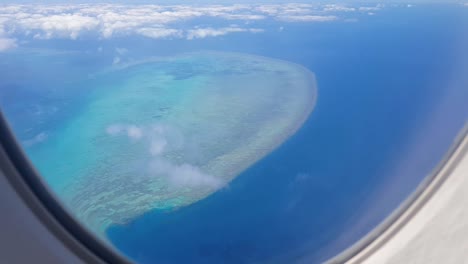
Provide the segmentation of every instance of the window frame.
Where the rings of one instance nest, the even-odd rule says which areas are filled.
[[[12,186],[18,195],[45,227],[73,253],[85,263],[117,263],[128,264],[132,263],[131,261],[112,248],[108,243],[100,239],[94,235],[74,218],[62,205],[57,197],[48,188],[19,145],[2,112],[0,110],[0,169],[4,174],[7,180]]]

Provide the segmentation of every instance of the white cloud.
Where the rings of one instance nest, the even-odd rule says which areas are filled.
[[[133,125],[114,124],[109,126],[106,129],[106,133],[111,136],[114,136],[125,135],[130,139],[134,140],[138,140],[142,138],[144,134],[143,133],[143,129],[137,126]]]
[[[338,4],[329,4],[325,5],[323,10],[327,12],[351,12],[356,11],[356,8],[352,7],[350,7]]]
[[[118,135],[125,129],[123,125],[118,124],[114,124],[109,126],[106,128],[106,133],[109,135],[114,136]]]
[[[26,6],[10,6],[6,9],[0,11],[0,22],[11,28],[14,33],[20,33],[33,36],[38,39],[65,38],[76,39],[86,32],[98,33],[103,39],[121,35],[138,34],[146,37],[158,39],[163,38],[181,38],[186,37],[192,39],[202,35],[211,36],[222,35],[233,32],[259,32],[259,30],[225,28],[209,30],[171,28],[169,24],[205,16],[216,17],[227,20],[255,20],[266,19],[263,14],[253,14],[243,5],[223,6],[200,6],[202,7],[180,5],[176,6],[138,5],[97,4],[93,5],[47,6],[38,5]],[[246,11],[239,13],[233,13],[240,10]]]
[[[25,140],[22,142],[25,147],[29,147],[45,141],[48,137],[48,134],[45,132],[41,132],[32,138],[27,140]]]
[[[267,18],[263,15],[253,14],[223,14],[216,16],[229,20],[261,20]]]
[[[256,28],[250,28],[246,31],[253,33],[261,33],[266,31],[264,29]]]
[[[120,55],[123,55],[127,53],[128,51],[128,49],[124,48],[115,48],[116,53]]]
[[[255,11],[265,14],[265,15],[274,16],[280,13],[280,9],[279,5],[262,5],[254,8]]]
[[[155,138],[151,140],[150,147],[150,152],[152,156],[156,156],[162,154],[164,151],[167,145],[167,140],[163,138]]]
[[[76,39],[82,32],[95,30],[98,26],[99,22],[96,18],[74,14],[47,15],[33,14],[27,15],[21,14],[16,23],[18,27],[28,31],[35,30],[40,32],[36,34],[36,38],[49,39],[55,37],[63,37],[72,39]]]
[[[142,28],[135,31],[139,34],[147,37],[156,39],[174,37],[174,38],[178,38],[182,37],[184,31],[180,30],[167,28]]]
[[[188,30],[187,35],[187,39],[191,40],[194,39],[204,38],[209,37],[213,37],[225,35],[229,33],[238,32],[245,32],[258,33],[263,32],[263,29],[254,28],[250,28],[246,29],[247,28],[233,27],[217,28],[217,29],[208,27],[210,28],[199,28]]]
[[[62,38],[76,39],[86,32],[96,32],[103,38],[109,38],[116,35],[138,34],[152,38],[182,37],[183,30],[170,28],[169,24],[205,16],[209,16],[229,20],[257,20],[266,18],[261,14],[253,14],[244,6],[239,5],[225,6],[192,6],[178,5],[174,6],[142,5],[94,4],[83,4],[81,5],[10,5],[0,10],[0,24],[4,24],[15,32],[27,35],[33,33],[34,37],[39,39]],[[244,8],[245,12],[238,13],[234,12]]]
[[[208,188],[214,190],[220,189],[226,185],[226,182],[222,179],[206,173],[200,168],[191,164],[185,163],[177,164],[163,155],[168,151],[179,148],[180,140],[169,139],[176,133],[174,129],[168,126],[160,125],[156,125],[148,127],[141,127],[134,125],[114,124],[106,127],[106,133],[111,136],[125,136],[133,142],[137,140],[144,140],[145,143],[148,143],[148,150],[150,159],[147,164],[148,170],[152,177],[159,177],[166,180],[170,187],[175,188]]]
[[[225,35],[228,33],[233,32],[240,32],[244,31],[244,30],[240,28],[236,28],[232,27],[234,28],[222,28],[218,29],[210,28],[201,28],[193,29],[188,31],[187,39],[203,38],[207,37],[211,37]]]
[[[338,17],[336,16],[328,15],[330,16],[312,15],[307,15],[297,16],[293,15],[291,16],[280,16],[276,19],[287,22],[325,22],[334,21],[338,19]]]
[[[344,22],[349,23],[355,23],[359,21],[358,19],[354,18],[350,18],[348,19],[344,19]]]
[[[0,36],[0,52],[6,51],[14,48],[17,47],[17,43],[16,39],[8,38],[4,38]]]
[[[16,39],[7,37],[3,27],[0,23],[0,52],[6,51],[17,47],[17,41]],[[1,24],[1,19],[0,22]]]
[[[187,187],[209,187],[215,189],[221,188],[224,184],[222,180],[213,176],[204,173],[198,168],[189,164],[182,164],[182,165],[171,168],[171,171],[169,173],[169,179],[172,185]]]
[[[370,6],[363,7],[359,7],[359,9],[358,10],[363,12],[376,11],[380,10],[381,8],[381,6],[376,5],[378,6],[368,7]]]
[[[172,163],[167,160],[161,158],[157,158],[152,161],[150,165],[150,172],[156,176],[163,177],[167,179],[171,187],[178,188],[182,188],[186,187],[193,188],[204,188],[208,187],[208,188],[216,190],[221,188],[225,186],[225,182],[221,179],[205,173],[201,171],[201,169],[195,166],[188,164],[184,163],[180,165],[176,165]]]
[[[143,133],[142,129],[134,125],[129,125],[126,130],[127,134],[128,137],[135,140],[141,139],[143,135]]]
[[[115,65],[119,63],[120,63],[121,60],[120,57],[114,57],[113,62],[112,64]]]
[[[257,33],[264,31],[258,28],[234,27],[227,27],[215,28],[211,25],[195,26],[191,28],[184,28],[187,24],[183,22],[203,17],[209,17],[229,21],[239,21],[246,25],[259,20],[272,19],[288,22],[325,22],[341,19],[341,12],[371,12],[381,9],[383,5],[355,7],[337,4],[309,4],[286,3],[282,4],[251,4],[217,5],[173,5],[167,6],[151,4],[142,5],[128,4],[68,4],[64,5],[50,4],[16,5],[17,4],[3,5],[0,9],[0,29],[5,28],[5,34],[1,36],[4,47],[13,47],[12,40],[20,35],[29,36],[38,39],[62,38],[77,39],[86,35],[104,38],[133,35],[139,35],[154,39],[177,38],[193,39],[226,35],[230,33],[243,32]]]

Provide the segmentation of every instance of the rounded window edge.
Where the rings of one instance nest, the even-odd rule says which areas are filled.
[[[418,186],[409,197],[376,227],[359,240],[337,255],[324,262],[328,264],[351,263],[361,263],[381,248],[405,226],[419,211],[423,207],[424,207],[434,194],[436,194],[453,172],[460,164],[463,158],[468,155],[468,125],[465,125],[453,142],[443,158],[433,170]]]
[[[0,110],[0,169],[4,174],[4,176],[18,195],[46,229],[74,254],[85,263],[132,263],[131,261],[113,249],[105,242],[94,235],[75,219],[65,208],[45,184],[19,145],[2,112]]]

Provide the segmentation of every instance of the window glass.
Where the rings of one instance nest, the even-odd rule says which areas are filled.
[[[0,5],[0,106],[25,152],[45,183],[71,214],[96,235],[137,263],[320,263],[338,254],[366,235],[405,201],[442,161],[468,121],[468,4],[455,2],[404,4],[400,1],[362,4],[350,1],[345,4],[321,4],[316,1],[299,3],[281,2],[223,1],[140,3],[131,2],[93,3],[48,1],[29,3],[11,1]]]

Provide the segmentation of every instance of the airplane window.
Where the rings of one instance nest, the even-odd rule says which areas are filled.
[[[321,263],[339,254],[374,230],[433,175],[468,124],[468,3],[421,1],[411,4],[395,1],[368,3],[348,1],[344,4],[309,1],[294,3],[286,1],[173,1],[135,3],[128,1],[105,3],[56,1],[28,2],[11,0],[0,5],[0,107],[23,150],[40,175],[42,181],[71,215],[97,237],[137,263]]]

